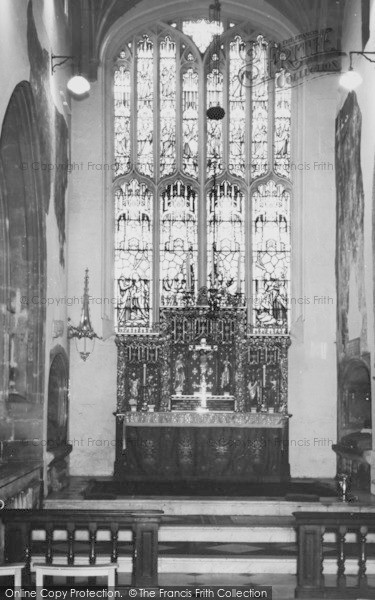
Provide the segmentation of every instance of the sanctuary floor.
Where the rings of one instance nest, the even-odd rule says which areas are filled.
[[[55,501],[61,500],[82,501],[84,497],[84,493],[90,482],[94,479],[100,482],[111,481],[113,478],[106,476],[99,477],[87,476],[72,476],[68,487],[58,492],[52,492],[47,498],[46,502],[54,501],[54,506],[58,508]],[[334,479],[324,478],[326,479],[300,478],[293,478],[291,481],[296,484],[314,484],[315,481],[318,485],[322,484],[335,489],[335,483]],[[369,492],[355,491],[353,495],[355,503],[363,504],[367,506],[372,505],[375,507],[375,495],[370,494]],[[139,495],[137,496],[133,495],[133,498],[151,498],[155,499],[155,495]],[[264,500],[269,498],[262,495],[256,496],[252,495],[251,499],[254,500],[258,498]],[[180,495],[178,499],[182,500],[190,497]],[[199,494],[195,494],[194,499],[199,501]],[[236,498],[245,498],[248,496],[242,496],[239,494]],[[237,496],[231,494],[231,499],[234,500]],[[272,495],[272,499],[277,501],[277,496]],[[208,497],[206,493],[204,497],[207,501]],[[333,502],[338,499],[332,497]],[[225,500],[224,495],[219,497]],[[284,498],[280,495],[280,501]],[[217,495],[214,499],[219,500]],[[350,505],[346,504],[347,508]]]

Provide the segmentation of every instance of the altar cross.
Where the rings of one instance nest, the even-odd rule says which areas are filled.
[[[189,345],[189,350],[199,351],[201,355],[200,362],[200,387],[199,396],[201,401],[200,406],[198,410],[201,412],[207,412],[207,382],[206,378],[207,366],[207,358],[206,353],[217,351],[218,348],[217,345],[208,345],[205,338],[200,339],[200,344],[194,345]]]

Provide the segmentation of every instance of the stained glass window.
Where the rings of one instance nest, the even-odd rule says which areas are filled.
[[[199,132],[198,118],[199,116],[199,88],[198,84],[199,80],[198,74],[193,68],[189,68],[183,73],[182,80],[183,93],[182,94],[182,113],[183,165],[183,169],[186,174],[196,178],[198,174],[198,154]]]
[[[139,171],[147,175],[152,176],[154,172],[153,155],[153,129],[154,95],[153,90],[154,84],[153,69],[154,65],[153,52],[153,44],[148,36],[144,36],[138,43],[137,48],[137,112],[138,116],[137,123],[137,160]]]
[[[244,291],[244,270],[243,266],[244,252],[244,196],[240,189],[226,180],[212,188],[208,195],[208,211],[209,215],[208,230],[209,264],[207,287],[219,287],[231,296]]]
[[[160,172],[161,176],[172,174],[176,166],[176,44],[168,35],[160,44]]]
[[[262,333],[267,332],[270,328],[276,333],[287,333],[290,274],[290,195],[282,185],[270,180],[267,184],[259,186],[253,195],[253,212],[252,217],[253,241],[253,304],[254,322],[257,332]]]
[[[116,229],[115,244],[116,331],[147,331],[158,318],[159,308],[163,306],[182,306],[194,299],[202,285],[221,289],[225,302],[236,296],[247,302],[249,319],[254,332],[286,333],[289,326],[290,248],[290,156],[292,91],[284,72],[271,77],[269,68],[272,41],[254,35],[251,25],[223,21],[220,25],[203,18],[155,23],[125,39],[115,58],[113,86],[114,96],[114,154],[115,158],[114,191]],[[218,106],[224,108],[224,118],[209,118],[207,109]]]
[[[121,51],[114,75],[114,111],[115,147],[116,167],[115,174],[120,175],[124,174],[130,169],[131,149],[130,125],[131,111],[131,95],[130,72],[130,65],[128,57],[125,51]]]
[[[119,332],[125,331],[128,327],[141,329],[150,327],[152,298],[152,270],[153,258],[152,254],[153,210],[153,198],[152,194],[145,184],[141,184],[136,180],[131,180],[115,190],[116,231],[115,236],[115,271],[117,306],[117,327]]]
[[[291,117],[291,89],[283,73],[276,79],[275,94],[275,133],[274,146],[275,150],[274,169],[276,174],[288,178],[290,177],[290,139]]]
[[[197,207],[197,193],[189,186],[179,181],[167,187],[161,194],[160,211],[160,257],[161,305],[183,305],[187,294],[195,293],[197,286],[197,217],[196,213]]]
[[[229,67],[229,160],[229,171],[235,175],[244,178],[245,174],[246,152],[245,146],[246,116],[246,88],[242,85],[238,75],[243,67],[245,62],[243,56],[245,46],[240,36],[236,36],[234,40],[230,42],[229,47],[230,56]]]
[[[268,112],[269,104],[268,81],[267,54],[267,45],[261,35],[255,43],[251,44],[251,58],[252,80],[253,84],[252,89],[252,139],[251,162],[252,176],[255,178],[265,174],[268,170]]]

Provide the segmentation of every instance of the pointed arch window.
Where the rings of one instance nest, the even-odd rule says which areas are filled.
[[[271,77],[270,43],[262,36],[255,37],[250,28],[223,21],[219,26],[220,44],[214,43],[217,26],[204,18],[166,23],[158,23],[127,38],[114,59],[114,98],[113,119],[115,174],[113,182],[116,220],[115,253],[116,327],[118,332],[147,332],[157,320],[161,306],[181,306],[186,292],[194,296],[202,286],[220,285],[231,295],[237,294],[246,299],[249,317],[254,333],[281,334],[289,330],[290,246],[290,210],[291,194],[290,171],[291,91],[282,72]],[[218,105],[225,109],[225,117],[221,120],[207,119],[206,109]]]

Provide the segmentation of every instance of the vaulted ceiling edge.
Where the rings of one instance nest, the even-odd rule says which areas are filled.
[[[73,53],[80,58],[80,71],[92,81],[96,81],[101,46],[111,27],[130,10],[143,0],[81,0],[71,2],[72,18],[72,35]],[[336,31],[338,48],[340,44],[341,26],[346,0],[261,0],[261,5],[264,5],[264,14],[267,19],[267,11],[271,9],[279,11],[291,24],[300,33],[331,27]],[[210,1],[207,0],[207,9]]]

